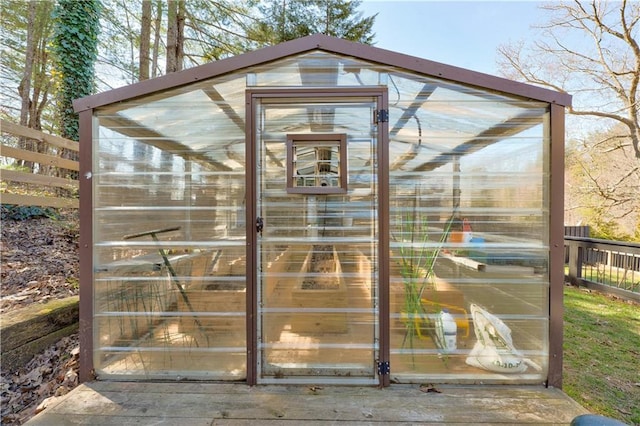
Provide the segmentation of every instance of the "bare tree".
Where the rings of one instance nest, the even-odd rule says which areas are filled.
[[[620,135],[622,125],[618,124],[612,128],[591,134],[582,140],[574,139],[568,144],[566,158],[565,185],[566,183],[565,218],[570,223],[584,222],[590,224],[599,238],[632,240],[640,238],[640,199],[638,192],[640,185],[640,165],[634,155],[629,143],[625,144]]]
[[[540,37],[532,42],[511,44],[499,48],[501,72],[508,77],[551,88],[574,95],[573,105],[568,109],[572,115],[588,118],[599,126],[587,135],[570,133],[571,148],[567,152],[567,218],[588,223],[594,227],[595,233],[605,237],[626,238],[635,234],[640,238],[640,203],[638,193],[640,186],[640,111],[638,107],[638,86],[640,82],[640,47],[638,43],[638,22],[640,18],[640,3],[626,0],[612,2],[592,0],[588,2],[576,0],[546,4],[541,7],[549,13],[550,21],[540,27]]]
[[[551,3],[541,7],[549,12],[551,19],[542,28],[542,38],[529,45],[522,43],[506,45],[499,48],[501,71],[509,77],[574,94],[574,105],[568,110],[571,114],[605,119],[609,124],[616,123],[622,124],[626,134],[620,135],[632,147],[635,157],[640,161],[640,112],[638,104],[638,86],[640,82],[640,48],[637,37],[640,14],[640,2],[630,1],[609,2],[593,0],[589,2],[575,0],[571,2]]]

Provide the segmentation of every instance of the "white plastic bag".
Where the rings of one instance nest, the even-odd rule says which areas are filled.
[[[494,372],[503,373],[521,373],[527,370],[528,366],[531,366],[537,370],[541,370],[540,366],[525,357],[515,349],[512,342],[511,331],[500,319],[473,303],[470,308],[474,326],[474,330],[477,340],[472,350],[466,360],[466,364],[479,368]]]
[[[436,345],[446,353],[451,353],[456,351],[457,347],[457,323],[447,309],[443,309],[437,317],[435,321]]]

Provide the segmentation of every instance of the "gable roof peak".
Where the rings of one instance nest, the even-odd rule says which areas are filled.
[[[181,86],[291,56],[315,50],[319,50],[339,55],[349,56],[362,60],[403,69],[415,73],[525,98],[567,106],[571,105],[571,95],[499,77],[420,58],[368,45],[318,33],[267,47],[166,75],[75,100],[73,104],[76,112],[87,110]]]

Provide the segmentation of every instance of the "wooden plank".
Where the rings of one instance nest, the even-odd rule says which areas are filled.
[[[2,360],[2,367],[8,371],[12,371],[24,365],[35,355],[51,344],[57,341],[61,336],[65,336],[77,331],[78,311],[78,295],[63,299],[51,300],[45,304],[34,304],[27,307],[14,310],[9,316],[4,316],[0,328]]]
[[[2,368],[8,371],[17,371],[26,365],[35,356],[44,352],[49,347],[55,344],[65,337],[69,336],[78,332],[79,323],[77,321],[72,324],[42,335],[34,340],[28,342],[15,349],[7,350],[3,348],[2,357]]]
[[[78,296],[71,296],[66,298],[51,300],[45,304],[34,304],[27,307],[13,310],[11,315],[4,319],[1,326],[2,334],[1,332],[2,351],[14,349],[40,337],[76,322],[78,314]]]
[[[202,419],[208,419],[209,424],[226,424],[249,425],[257,424],[292,425],[363,424],[569,424],[574,417],[588,412],[559,390],[540,386],[461,386],[437,385],[438,392],[426,393],[418,385],[395,385],[383,390],[370,387],[302,386],[262,386],[249,388],[243,385],[220,385],[177,383],[152,383],[93,382],[89,385],[82,385],[30,421],[29,425],[43,425],[66,424],[71,417],[87,424],[119,425],[128,424],[202,424]]]
[[[38,196],[23,195],[7,193],[1,193],[1,200],[2,204],[51,207],[60,208],[79,208],[79,199],[70,199],[50,197]]]
[[[79,171],[79,162],[44,154],[36,153],[16,148],[1,144],[0,147],[0,155],[2,156],[35,162],[52,166],[76,171]]]
[[[536,270],[532,267],[516,265],[494,265],[481,263],[469,258],[443,254],[442,257],[450,260],[459,266],[461,266],[476,271],[493,274],[516,274],[533,275]]]
[[[459,265],[473,270],[480,270],[480,263],[474,260],[469,258],[456,256],[452,255],[443,255],[441,256],[446,257],[449,259],[453,262]]]
[[[246,290],[187,290],[186,294],[191,306],[190,308],[183,298],[178,298],[178,311],[189,313],[191,308],[195,313],[191,316],[181,317],[179,324],[179,331],[183,333],[192,334],[198,331],[199,326],[210,333],[223,332],[238,332],[239,334],[245,329],[245,313]],[[197,312],[212,313],[221,314],[218,316],[198,316]],[[200,324],[196,323],[196,318]]]
[[[2,368],[11,371],[17,371],[17,369],[23,367],[36,355],[42,352],[49,346],[54,344],[62,338],[78,332],[78,302],[76,299],[75,306],[75,312],[71,312],[72,306],[67,311],[67,318],[62,318],[62,315],[41,315],[14,327],[11,333],[6,334],[16,335],[22,339],[21,345],[17,345],[9,338],[4,338],[5,329],[3,329]],[[5,347],[4,342],[10,342],[12,347]],[[60,317],[61,322],[54,322]]]
[[[478,267],[478,271],[483,272],[495,274],[513,274],[532,275],[535,273],[535,269],[533,267],[514,265],[501,265],[479,264]]]
[[[79,151],[79,145],[77,142],[57,136],[49,134],[4,120],[0,120],[0,127],[1,131],[7,133],[32,139],[45,142],[51,145],[71,150],[77,152]]]
[[[79,188],[79,182],[76,180],[29,173],[12,170],[2,169],[0,173],[2,180],[40,185],[67,188]]]

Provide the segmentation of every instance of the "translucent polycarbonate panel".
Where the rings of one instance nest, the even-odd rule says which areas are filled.
[[[237,380],[246,378],[246,302],[245,149],[244,136],[229,110],[198,89],[138,102],[96,112],[97,131],[94,141],[94,170],[92,174],[94,209],[94,367],[100,377]],[[230,88],[231,83],[216,88],[218,94]],[[186,125],[184,111],[190,111],[190,123]]]
[[[252,85],[263,87],[324,87],[347,86],[374,86],[381,85],[381,73],[385,72],[383,67],[352,58],[320,51],[316,51],[275,61],[268,64],[252,68]]]
[[[549,215],[549,136],[548,111],[542,104],[409,76],[394,74],[390,76],[390,242],[391,360],[393,380],[400,382],[420,382],[426,380],[449,382],[508,382],[537,383],[545,381],[548,367]],[[453,316],[453,347],[444,339],[446,324],[441,315],[444,310]]]
[[[378,351],[376,340],[376,321],[374,277],[374,267],[371,260],[376,258],[372,243],[314,244],[289,242],[280,244],[261,242],[261,282],[260,315],[261,319],[259,349],[260,381],[281,380],[312,382],[327,382],[333,379],[353,380],[363,383],[373,383],[375,361]]]
[[[241,76],[227,76],[211,81],[199,82],[187,87],[181,87],[144,98],[139,98],[103,108],[99,112],[101,138],[109,140],[99,148],[106,154],[116,150],[116,155],[103,158],[109,166],[115,167],[122,155],[124,161],[119,167],[144,167],[140,159],[157,162],[158,152],[151,158],[141,157],[140,150],[156,147],[163,151],[181,157],[210,163],[212,169],[243,172],[245,135],[244,123],[245,109],[245,77]],[[134,149],[134,144],[128,143],[129,137],[145,146]]]
[[[259,100],[256,114],[258,163],[257,208],[265,226],[259,236],[258,257],[259,306],[258,377],[260,382],[322,383],[339,382],[372,383],[376,381],[374,368],[378,353],[377,294],[378,290],[377,257],[377,129],[372,123],[372,112],[377,106],[374,98],[337,98],[319,99]],[[300,194],[287,192],[286,170],[287,166],[286,141],[288,132],[312,134],[306,107],[314,102],[322,103],[324,109],[332,111],[331,131],[346,136],[348,191],[344,194]]]
[[[411,341],[407,335],[404,321],[391,322],[391,348],[392,381],[403,383],[412,382],[419,383],[428,380],[435,382],[478,383],[510,383],[517,382],[541,383],[541,376],[546,376],[546,365],[548,361],[540,353],[541,341],[548,332],[548,321],[542,317],[529,317],[522,315],[511,315],[500,314],[498,321],[512,331],[508,341],[515,342],[518,347],[514,351],[513,344],[508,344],[489,326],[476,334],[475,322],[465,319],[462,315],[454,316],[457,327],[456,349],[447,351],[434,347],[433,341],[438,338],[432,335],[426,326],[421,334],[416,334]],[[434,314],[430,319],[434,324],[438,320],[438,316]],[[484,342],[481,350],[476,346],[478,341]]]

